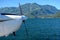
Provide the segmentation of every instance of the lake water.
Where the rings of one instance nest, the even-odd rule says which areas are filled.
[[[60,40],[60,18],[47,18],[43,19],[39,18],[40,19],[35,18],[37,19],[28,19],[26,20],[26,24],[22,24],[20,29],[16,32],[16,36],[12,36],[14,35],[12,34],[7,37],[0,37],[0,40]],[[27,38],[25,27],[27,27],[28,32],[28,36]]]

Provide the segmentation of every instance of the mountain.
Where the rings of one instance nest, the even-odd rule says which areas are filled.
[[[60,18],[60,10],[57,10],[59,11],[55,14],[54,15],[55,18]]]
[[[58,10],[56,7],[49,5],[39,5],[35,3],[26,3],[28,4],[21,5],[22,10],[23,14],[24,14],[29,17],[35,17],[43,15],[43,16],[47,15],[51,15],[56,13]],[[19,14],[20,12],[19,13],[19,8],[17,7],[6,7],[4,8],[0,8],[0,13],[8,13]]]

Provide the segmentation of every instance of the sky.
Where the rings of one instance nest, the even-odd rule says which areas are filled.
[[[5,7],[18,7],[19,1],[21,5],[25,4],[26,3],[36,3],[40,5],[50,5],[54,6],[58,9],[60,9],[60,0],[0,0],[0,8]]]

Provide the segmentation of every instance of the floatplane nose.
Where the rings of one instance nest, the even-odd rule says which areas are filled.
[[[24,15],[22,15],[22,20],[26,20],[28,17]]]
[[[24,15],[22,15],[22,21],[25,22],[25,21],[28,17]]]

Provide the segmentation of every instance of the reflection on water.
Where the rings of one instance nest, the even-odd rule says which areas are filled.
[[[25,25],[23,23],[20,29],[16,32],[16,36],[12,36],[14,35],[12,34],[7,37],[0,37],[0,40],[56,40],[60,40],[60,19],[58,18],[50,18],[46,19],[48,18],[43,19],[39,18],[41,19],[30,19],[26,20],[26,24],[28,31],[29,34],[28,39],[27,38],[25,29]]]

